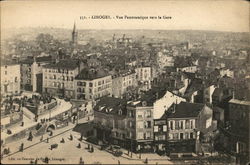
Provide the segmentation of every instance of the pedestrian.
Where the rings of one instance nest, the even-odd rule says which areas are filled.
[[[141,152],[139,155],[139,159],[141,159]]]
[[[120,165],[120,160],[118,160],[118,165]]]
[[[38,162],[38,160],[36,158],[34,164],[37,164]]]
[[[82,133],[79,140],[82,141],[83,139],[83,135]]]
[[[43,134],[40,139],[40,142],[44,141],[43,140]]]
[[[33,137],[32,132],[30,130],[29,136],[27,140],[32,141]]]
[[[89,143],[87,149],[90,149],[90,145]]]
[[[49,138],[47,136],[47,143],[49,143]]]
[[[18,151],[23,152],[24,146],[23,142],[22,144],[21,142],[20,149],[20,150]]]
[[[65,141],[63,137],[62,140],[61,139],[60,143],[65,143]]]
[[[79,142],[77,148],[81,148],[81,144]]]
[[[80,158],[80,160],[79,164],[82,164],[83,160],[81,156]]]
[[[72,134],[70,134],[70,138],[68,139],[73,140],[73,138]]]
[[[44,162],[48,164],[49,162],[49,158],[47,157],[45,157]]]
[[[145,161],[145,164],[148,164],[148,159],[146,157]]]

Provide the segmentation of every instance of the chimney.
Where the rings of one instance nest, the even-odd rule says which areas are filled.
[[[233,94],[232,99],[235,99],[235,90],[234,91],[233,89],[232,96]]]
[[[176,104],[174,102],[173,106],[172,113],[175,113],[176,108]]]

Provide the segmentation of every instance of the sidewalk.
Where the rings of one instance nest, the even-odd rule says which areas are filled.
[[[148,161],[170,161],[170,158],[166,156],[159,156],[158,154],[154,153],[141,153],[141,158],[141,160],[139,156],[140,154],[138,153],[132,153],[132,157],[126,153],[128,153],[129,152],[125,149],[121,148],[121,150],[123,153],[121,157],[125,158],[125,159],[129,160],[144,161],[147,157]],[[83,143],[85,144],[89,144],[95,148],[100,150],[101,147],[98,145],[88,142],[84,140],[80,141],[78,141]],[[80,138],[80,134],[76,132],[73,132],[72,134],[74,138],[78,139]],[[106,151],[108,150],[102,150],[108,153],[112,154],[113,153]]]
[[[58,129],[57,129],[53,131],[54,135],[53,136],[49,136],[46,132],[43,136],[43,140],[41,141],[40,142],[41,136],[37,137],[34,137],[32,141],[28,141],[27,138],[20,139],[20,140],[15,142],[9,143],[1,147],[2,148],[10,148],[10,154],[2,156],[5,157],[3,158],[11,156],[19,152],[19,148],[22,143],[24,144],[24,148],[23,150],[27,149],[36,145],[40,143],[42,143],[46,142],[47,138],[50,139],[51,139],[62,134],[71,130],[75,127],[75,124],[69,123],[69,125],[65,127]]]

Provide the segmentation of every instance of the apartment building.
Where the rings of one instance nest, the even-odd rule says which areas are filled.
[[[75,91],[76,87],[75,82],[75,78],[80,72],[83,69],[84,65],[78,60],[70,59],[66,59],[68,60],[60,60],[60,61],[56,63],[52,63],[44,66],[42,70],[43,76],[43,92],[49,93],[52,95],[63,97],[71,98],[75,98]]]
[[[136,79],[136,75],[135,70],[122,70],[124,71],[120,71],[112,76],[112,95],[115,97],[119,98],[123,96],[129,87],[135,87],[137,83]]]
[[[19,94],[20,92],[20,65],[16,64],[12,64],[6,65],[2,64],[4,65],[1,65],[1,95],[4,96],[8,95]]]
[[[75,85],[75,98],[79,100],[86,100],[84,99],[92,100],[96,100],[102,97],[107,96],[111,96],[112,92],[112,77],[106,72],[104,70],[91,68],[84,68],[75,78],[74,87]]]

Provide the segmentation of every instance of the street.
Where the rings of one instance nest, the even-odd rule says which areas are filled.
[[[14,164],[16,163],[21,164],[25,164],[33,162],[38,159],[37,164],[45,164],[44,160],[45,156],[49,158],[49,163],[56,164],[79,164],[81,156],[85,164],[99,164],[97,163],[106,164],[118,164],[118,159],[120,164],[144,164],[145,159],[148,158],[148,164],[173,164],[169,161],[163,157],[159,159],[159,156],[155,154],[150,154],[147,158],[147,154],[142,154],[142,159],[139,159],[137,155],[133,154],[132,158],[128,157],[125,153],[122,157],[116,157],[106,151],[100,150],[94,145],[94,152],[92,153],[87,149],[88,145],[87,142],[83,141],[81,142],[78,140],[80,136],[79,133],[73,132],[72,129],[75,125],[71,124],[65,128],[59,129],[54,131],[54,136],[52,137],[46,134],[43,136],[43,140],[44,141],[40,142],[40,137],[35,137],[32,142],[27,140],[26,138],[16,142],[10,143],[5,146],[10,148],[11,154],[3,158],[2,163],[9,164]],[[24,152],[18,152],[19,146],[20,148],[21,143],[24,143]],[[58,147],[51,150],[51,144],[58,144]],[[73,139],[72,141],[69,139],[70,135],[73,135]],[[65,143],[60,143],[63,137],[64,141],[65,139]],[[50,137],[48,144],[47,142],[47,137]],[[81,148],[77,148],[80,142]],[[154,160],[153,157],[157,157]]]

